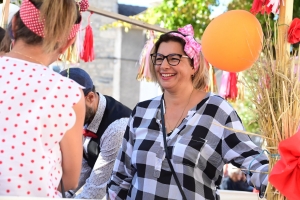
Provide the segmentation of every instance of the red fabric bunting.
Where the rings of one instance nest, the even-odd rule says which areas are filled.
[[[269,7],[268,5],[270,2],[270,0],[254,0],[250,12],[256,15],[257,14],[260,12],[262,14],[266,13],[269,14],[272,12],[272,8],[271,4]]]
[[[294,44],[300,42],[300,19],[298,18],[294,18],[289,28],[288,33],[288,42],[292,44]]]
[[[279,146],[279,150],[281,158],[274,166],[270,174],[269,179],[270,183],[277,189],[285,196],[290,200],[298,200],[300,196],[300,189],[299,185],[300,181],[300,150],[299,146],[300,142],[300,130],[296,134],[289,138],[280,142]]]
[[[238,94],[237,81],[237,75],[236,73],[232,73],[231,71],[230,76],[230,92],[228,97],[227,98],[234,100],[236,100]]]
[[[238,95],[238,91],[237,82],[238,80],[237,73],[230,72],[224,71],[223,70],[221,85],[219,94],[223,97],[223,98],[228,99],[235,101]]]
[[[90,24],[90,18],[93,13],[91,11],[91,13],[88,19],[88,24],[86,28],[85,38],[84,39],[83,48],[80,54],[80,58],[86,62],[90,62],[94,60],[94,50],[93,37],[93,33],[92,28]]]

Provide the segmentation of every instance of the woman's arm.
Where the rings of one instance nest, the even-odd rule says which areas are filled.
[[[78,184],[81,168],[82,158],[83,147],[82,146],[82,133],[85,114],[85,105],[84,94],[80,88],[81,97],[78,103],[73,106],[74,112],[75,110],[76,120],[74,126],[69,130],[65,134],[63,138],[60,143],[60,146],[62,154],[62,167],[63,173],[62,178],[65,191],[71,190],[76,188]],[[58,187],[59,192],[62,187]]]
[[[247,171],[249,169],[257,173],[248,172],[251,177],[251,180],[248,179],[248,183],[250,180],[252,184],[258,189],[263,185],[267,185],[268,179],[268,174],[267,176],[268,168],[268,160],[267,156],[263,153],[262,149],[255,145],[251,140],[248,135],[242,133],[238,133],[238,131],[234,132],[230,130],[226,130],[224,131],[222,148],[224,161],[227,163],[229,162],[239,168],[243,169]],[[245,130],[240,119],[235,111],[234,111],[228,116],[227,120],[226,127],[231,128],[237,130]]]
[[[133,118],[135,111],[135,109],[134,109],[128,123],[124,136],[121,149],[120,150],[116,159],[111,177],[109,182],[108,183],[107,188],[108,190],[107,199],[114,200],[121,200],[126,199],[129,188],[130,188],[133,175],[134,172],[131,166],[131,159],[133,148],[134,143],[133,142]]]

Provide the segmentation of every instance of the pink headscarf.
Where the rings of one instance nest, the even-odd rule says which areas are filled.
[[[20,9],[20,15],[21,19],[27,28],[31,30],[33,32],[41,37],[45,37],[44,30],[44,20],[40,20],[40,11],[32,4],[30,0],[23,0]],[[75,37],[80,28],[80,23],[76,24],[74,24],[72,29],[69,35],[68,39],[71,39]],[[79,2],[80,10],[81,12],[87,10],[88,6],[89,6],[88,1],[89,0],[81,0],[83,1]]]
[[[169,33],[172,35],[182,38],[186,43],[184,47],[184,50],[185,52],[189,57],[190,58],[194,60],[194,66],[195,70],[198,70],[200,61],[200,56],[201,46],[194,38],[194,32],[193,28],[191,24],[188,24],[182,28],[178,28],[178,32],[183,33],[181,34],[177,33]],[[184,34],[185,36],[181,35]]]

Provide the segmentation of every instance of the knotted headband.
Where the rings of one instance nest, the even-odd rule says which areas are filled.
[[[29,29],[33,32],[41,37],[45,38],[44,29],[44,25],[45,19],[41,19],[40,16],[40,11],[32,4],[30,0],[23,0],[20,9],[20,16],[22,21],[28,29]],[[80,23],[76,24],[74,24],[69,35],[68,39],[71,39],[75,37],[80,28]],[[87,10],[87,9],[89,5],[88,0],[83,0],[79,2],[80,10],[81,12]]]
[[[183,34],[175,33],[169,33],[172,35],[182,38],[186,43],[184,47],[185,54],[186,53],[189,57],[189,58],[194,60],[194,67],[196,71],[199,68],[200,58],[201,45],[194,39],[194,31],[192,25],[188,24],[182,28],[178,28],[178,32],[182,33]]]
[[[89,6],[89,1],[87,0],[79,0],[79,2],[78,4],[79,4],[80,11],[83,12],[87,10]],[[77,3],[78,1],[78,0],[77,0],[76,1]]]

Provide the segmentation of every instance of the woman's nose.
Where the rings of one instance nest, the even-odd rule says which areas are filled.
[[[162,63],[160,67],[163,68],[170,68],[170,66],[167,60],[167,58],[164,58]]]

